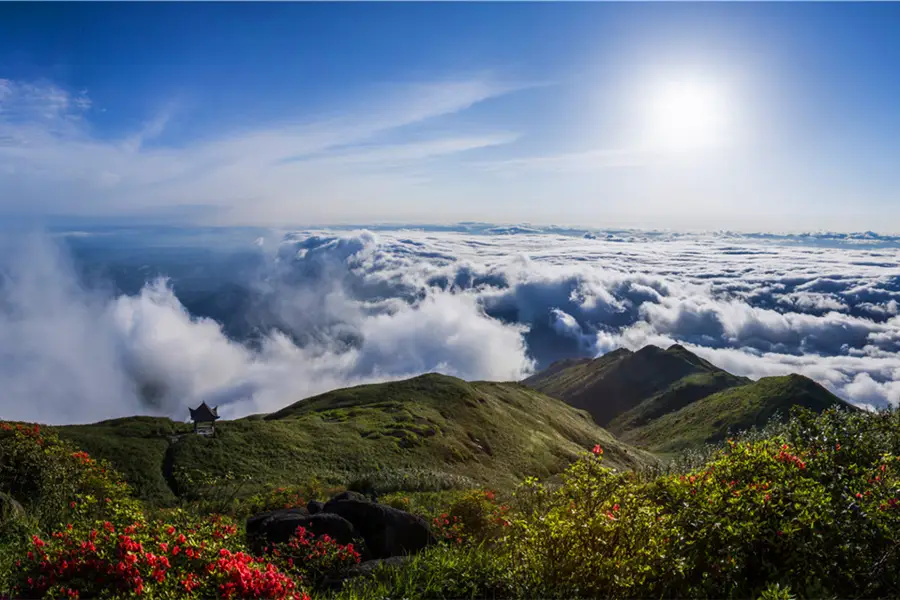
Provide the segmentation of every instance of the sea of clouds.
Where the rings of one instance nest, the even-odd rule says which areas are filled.
[[[39,236],[6,241],[0,261],[0,388],[3,418],[59,423],[84,422],[134,414],[160,414],[183,420],[188,406],[205,400],[229,418],[273,410],[305,397],[337,387],[437,371],[469,379],[517,380],[563,357],[600,355],[618,347],[682,344],[726,370],[755,378],[799,371],[851,402],[871,407],[900,404],[900,240],[871,234],[764,235],[548,230],[467,225],[454,228],[275,232],[247,244],[247,251],[259,254],[258,268],[242,283],[246,292],[242,319],[253,324],[255,335],[244,340],[228,336],[227,324],[189,312],[165,278],[150,279],[137,295],[120,294],[101,282],[83,280],[64,246]]]

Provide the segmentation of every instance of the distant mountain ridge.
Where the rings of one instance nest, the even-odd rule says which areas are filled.
[[[523,384],[589,412],[597,423],[624,441],[658,452],[666,452],[721,439],[730,431],[763,425],[776,413],[786,414],[792,406],[798,405],[820,412],[833,406],[856,409],[817,383],[800,375],[761,378],[758,382],[731,374],[676,344],[665,350],[651,344],[635,352],[625,349],[618,349],[595,359],[581,359],[558,361],[546,369],[524,380]]]

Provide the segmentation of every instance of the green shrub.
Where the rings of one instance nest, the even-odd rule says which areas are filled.
[[[505,544],[511,557],[516,593],[526,597],[637,597],[656,596],[666,593],[664,582],[672,580],[680,565],[673,555],[673,526],[663,507],[650,501],[632,474],[619,474],[603,467],[599,457],[589,455],[576,462],[563,476],[561,486],[547,486],[532,478],[527,480],[517,493],[518,512],[512,518]]]
[[[509,505],[497,503],[496,492],[488,490],[473,490],[463,496],[452,503],[446,515],[441,515],[439,525],[449,526],[445,521],[458,525],[458,532],[460,536],[476,543],[480,543],[495,539],[503,533],[503,528],[509,526],[509,522],[506,518],[509,510]]]
[[[4,494],[6,511],[13,510],[25,513],[39,531],[46,532],[63,524],[81,521],[106,520],[117,522],[129,522],[140,513],[140,504],[132,498],[129,487],[105,461],[99,461],[61,441],[55,433],[42,429],[37,425],[29,426],[0,422],[0,493]]]

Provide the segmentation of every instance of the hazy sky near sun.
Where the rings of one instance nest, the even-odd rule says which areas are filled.
[[[725,228],[743,230],[900,230],[900,4],[452,3],[0,4],[0,218],[164,219],[184,223],[276,225],[470,221],[553,223],[604,227]]]

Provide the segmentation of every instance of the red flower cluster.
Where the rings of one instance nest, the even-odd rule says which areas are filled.
[[[36,441],[39,445],[43,445],[43,439],[41,435],[41,430],[39,425],[35,424],[29,427],[20,423],[14,426],[4,422],[0,422],[0,428],[4,431],[13,432],[13,431],[21,434]]]
[[[438,539],[452,543],[461,544],[463,540],[463,524],[458,517],[449,515],[448,513],[442,513],[439,517],[435,517],[432,521],[433,526],[432,531]]]
[[[294,535],[287,543],[279,544],[268,550],[271,559],[279,565],[282,570],[295,574],[303,578],[315,579],[344,569],[360,562],[361,558],[360,554],[352,543],[344,545],[337,542],[328,535],[317,537],[300,525]]]
[[[242,552],[233,553],[223,548],[218,559],[206,566],[208,573],[223,581],[217,586],[218,595],[225,598],[292,598],[309,600],[306,594],[300,595],[293,580],[279,570],[274,564],[268,563],[263,567],[258,563],[262,561]]]
[[[83,451],[78,451],[80,452],[75,452],[70,455],[84,465],[91,464],[93,460],[88,453]]]
[[[257,558],[222,547],[215,551],[209,547],[207,541],[193,542],[194,537],[223,540],[237,531],[232,523],[212,519],[210,523],[187,529],[190,538],[172,526],[136,523],[118,531],[110,521],[80,536],[74,534],[71,526],[45,540],[37,536],[32,537],[32,549],[19,564],[21,579],[15,590],[17,596],[28,597],[50,596],[93,597],[105,590],[112,590],[125,595],[143,595],[151,585],[155,594],[163,590],[172,595],[198,594],[202,597],[296,599],[305,597],[299,588],[299,578],[292,577],[264,558]]]
[[[598,444],[593,447],[592,452],[595,456],[601,456],[604,452],[601,446]]]
[[[880,510],[896,509],[899,503],[898,498],[892,498],[886,503],[882,503],[880,506]]]
[[[787,444],[783,444],[779,453],[774,456],[777,461],[789,464],[793,464],[802,470],[806,468],[806,463],[797,456],[789,452],[789,447]]]

